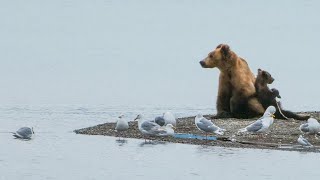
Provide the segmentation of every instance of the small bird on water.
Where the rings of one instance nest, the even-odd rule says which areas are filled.
[[[14,137],[19,139],[30,140],[32,137],[34,133],[33,128],[33,127],[31,128],[27,127],[23,127],[19,129],[15,132],[13,134]]]

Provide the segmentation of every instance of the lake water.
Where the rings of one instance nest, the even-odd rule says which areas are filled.
[[[144,113],[146,117],[153,117],[169,109],[178,117],[193,115],[197,112],[210,113],[214,111],[208,107],[200,107],[196,108],[186,107],[138,107],[82,106],[78,105],[42,106],[34,106],[22,105],[20,106],[0,106],[0,113],[1,124],[0,129],[0,180],[16,179],[116,179],[172,179],[186,179],[190,180],[217,179],[296,179],[301,178],[318,179],[320,175],[318,166],[319,154],[314,153],[289,152],[270,150],[238,149],[167,143],[151,144],[144,144],[144,140],[134,139],[128,139],[124,142],[118,142],[116,137],[77,135],[72,130],[106,122],[113,122],[120,113],[124,113],[128,120],[132,120],[137,113]],[[15,130],[22,126],[34,126],[35,137],[29,141],[14,140],[10,132]]]

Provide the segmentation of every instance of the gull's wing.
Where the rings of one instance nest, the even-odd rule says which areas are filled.
[[[309,124],[308,123],[304,123],[306,124],[303,124],[300,126],[300,130],[303,132],[309,132]]]
[[[210,126],[214,124],[209,120],[203,117],[203,118],[200,119],[199,122],[207,126]]]
[[[165,125],[165,119],[163,117],[159,116],[155,118],[155,123],[156,123],[161,126]]]
[[[312,144],[304,138],[302,137],[301,139],[306,145],[311,146],[312,146]]]
[[[256,121],[252,124],[246,127],[247,131],[250,132],[256,132],[260,130],[263,126],[263,124],[262,119],[261,121],[260,119]]]
[[[206,132],[212,132],[218,130],[219,128],[210,121],[205,118],[201,118],[203,119],[200,119],[198,123],[196,124],[198,128]]]
[[[153,122],[149,121],[145,121],[141,124],[141,128],[146,131],[150,131],[154,129],[158,129],[160,126],[157,124]]]

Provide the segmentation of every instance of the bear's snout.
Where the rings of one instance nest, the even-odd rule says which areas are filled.
[[[203,60],[199,62],[202,67],[205,68],[206,66],[205,62]]]

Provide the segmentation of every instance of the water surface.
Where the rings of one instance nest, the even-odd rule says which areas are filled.
[[[166,143],[146,144],[141,139],[127,139],[123,142],[119,142],[116,137],[77,135],[72,130],[79,128],[106,122],[113,122],[119,113],[124,112],[128,120],[132,120],[138,112],[143,112],[146,117],[152,117],[170,109],[179,117],[192,115],[199,111],[206,113],[214,111],[207,107],[193,109],[189,107],[182,108],[172,107],[138,107],[132,108],[122,107],[65,105],[63,106],[1,106],[0,111],[1,126],[0,131],[0,179],[109,179],[161,179],[165,178],[199,180],[216,178],[227,179],[279,179],[294,179],[299,178],[318,179],[320,173],[317,167],[319,154],[313,153],[289,152],[270,150],[238,149]],[[23,141],[14,139],[8,131],[14,131],[21,126],[34,126],[35,136],[31,141]]]

